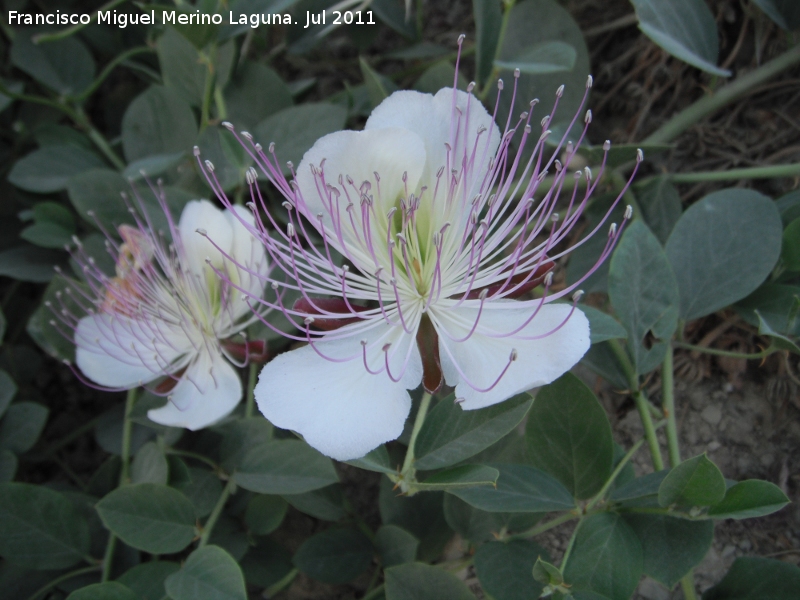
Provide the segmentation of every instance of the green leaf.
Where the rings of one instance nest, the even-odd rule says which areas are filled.
[[[47,488],[25,483],[0,483],[0,556],[21,567],[41,570],[68,568],[88,555],[90,542],[87,522],[77,511],[74,504],[63,495]]]
[[[9,374],[4,370],[0,369],[0,418],[4,415],[18,390],[17,386]]]
[[[162,174],[183,162],[186,156],[186,152],[178,152],[174,153],[154,155],[139,159],[130,163],[122,172],[123,177],[129,180],[137,181],[148,177],[152,178]]]
[[[474,600],[475,597],[464,583],[453,575],[439,568],[420,563],[409,563],[391,567],[385,571],[385,586],[386,600]]]
[[[190,480],[182,484],[173,486],[186,496],[192,504],[197,518],[203,518],[211,513],[222,491],[222,485],[218,476],[204,469],[196,468],[189,468]]]
[[[516,119],[523,106],[527,109],[528,101],[540,97],[541,103],[536,109],[538,115],[549,114],[556,100],[555,93],[561,84],[565,86],[563,95],[560,99],[557,113],[548,128],[554,131],[554,139],[559,131],[565,131],[582,102],[586,90],[585,86],[590,70],[589,54],[580,28],[567,10],[554,0],[525,0],[513,5],[498,59],[501,64],[509,64],[531,48],[532,40],[537,45],[548,45],[554,42],[571,47],[575,53],[574,65],[567,71],[531,74],[523,73],[517,83],[517,101],[512,121]],[[508,115],[512,97],[509,82],[513,81],[513,67],[501,71],[500,75],[507,83],[506,91],[501,96],[497,122],[504,124]],[[529,153],[534,144],[525,144]],[[577,139],[577,126],[572,139]],[[495,85],[493,80],[486,85]]]
[[[263,537],[258,539],[257,545],[249,549],[247,553],[240,563],[247,583],[263,588],[270,587],[283,579],[294,569],[289,551],[270,537]]]
[[[532,74],[543,74],[558,73],[566,71],[571,71],[574,67],[577,57],[576,49],[566,43],[558,41],[549,41],[529,46],[512,59],[502,61],[498,60],[494,61],[495,68],[511,70],[519,69],[521,73]]]
[[[247,61],[239,68],[230,85],[226,88],[225,97],[229,119],[238,129],[250,129],[269,116],[285,108],[292,106],[292,95],[288,86],[273,69],[258,63]]]
[[[253,132],[256,140],[266,148],[272,141],[276,144],[275,151],[281,165],[285,165],[287,161],[293,162],[297,167],[306,151],[310,149],[316,140],[330,133],[340,130],[344,127],[347,113],[344,108],[332,104],[320,103],[307,103],[302,105],[290,107],[277,112],[258,124]],[[289,168],[284,168],[284,173],[289,173]]]
[[[23,454],[32,448],[38,440],[46,423],[49,413],[49,409],[41,404],[26,401],[12,404],[8,409],[0,425],[0,448],[9,450],[17,454]]]
[[[475,54],[476,66],[476,79],[481,90],[491,74],[499,40],[502,23],[502,14],[498,0],[472,0],[476,31],[476,50]]]
[[[48,193],[62,190],[66,188],[70,178],[75,175],[91,169],[103,167],[105,162],[94,153],[84,149],[69,145],[54,145],[41,148],[27,155],[15,163],[8,177],[9,181],[23,190],[39,193]]]
[[[644,514],[626,514],[624,518],[631,527],[641,543],[644,560],[644,573],[671,589],[691,569],[700,563],[711,546],[713,539],[713,521],[694,521],[668,516]]]
[[[155,442],[148,442],[141,447],[136,453],[131,466],[131,479],[132,483],[143,483],[166,484],[168,479],[169,471],[167,460],[159,445]]]
[[[178,552],[186,547],[195,536],[195,513],[191,502],[180,492],[167,486],[148,483],[123,486],[112,492],[99,501],[96,507],[99,515],[105,526],[119,537],[126,544],[153,554],[169,554]]]
[[[298,569],[313,579],[326,583],[337,584],[344,584],[355,578],[367,569],[372,561],[373,547],[369,539],[360,531],[353,529],[330,529],[314,535],[303,542],[293,557],[293,562]]]
[[[248,450],[257,445],[268,443],[272,439],[273,427],[269,421],[260,416],[238,419],[231,423],[223,426],[223,436],[220,448],[221,465],[228,471],[232,471],[238,468]]]
[[[411,60],[427,58],[437,58],[449,54],[451,50],[441,45],[430,42],[423,41],[416,44],[395,50],[386,54],[387,58],[402,60]]]
[[[164,584],[166,578],[180,569],[180,565],[174,562],[164,561],[152,561],[134,566],[119,577],[117,581],[131,589],[136,595],[139,600],[163,600],[166,594]]]
[[[127,108],[122,121],[122,139],[125,156],[129,162],[150,156],[190,151],[197,136],[197,125],[190,105],[173,90],[160,86],[153,86],[135,98]]]
[[[374,543],[380,557],[382,566],[386,568],[401,564],[410,563],[414,562],[419,545],[419,540],[410,533],[400,527],[393,525],[383,525],[378,530],[375,536]]]
[[[639,205],[642,211],[642,215],[646,223],[662,244],[666,243],[675,225],[681,217],[682,211],[682,205],[680,196],[677,190],[667,177],[659,177],[652,180],[643,185],[636,187],[636,193]]]
[[[207,127],[200,135],[197,141],[197,145],[200,149],[202,159],[211,161],[214,166],[214,170],[217,180],[224,191],[228,192],[234,189],[244,181],[245,173],[247,169],[253,162],[231,132],[221,127]]]
[[[389,474],[397,474],[397,469],[392,466],[388,452],[385,446],[381,445],[376,448],[363,457],[346,462],[350,465],[372,471]]]
[[[444,500],[444,510],[445,518],[449,526],[467,540],[477,543],[496,539],[501,530],[508,532],[517,532],[526,530],[532,527],[543,517],[545,513],[507,513],[487,512],[475,508],[453,495],[446,494]]]
[[[526,465],[508,464],[491,464],[501,472],[495,488],[479,487],[457,489],[450,492],[474,507],[490,512],[545,512],[575,509],[575,504],[571,495],[558,480],[543,471]]]
[[[375,15],[378,19],[400,34],[409,39],[418,39],[418,34],[413,18],[408,19],[405,6],[407,6],[403,0],[373,0],[370,5],[370,9],[374,9]]]
[[[17,471],[18,461],[17,457],[10,451],[5,449],[0,451],[0,483],[12,481]]]
[[[167,577],[165,584],[166,591],[172,600],[247,600],[244,577],[238,564],[226,551],[217,546],[210,545],[198,549],[191,553],[186,562],[180,570]]]
[[[624,390],[629,386],[626,375],[619,364],[619,361],[612,348],[608,342],[602,342],[591,346],[589,350],[582,359],[581,363],[588,367],[595,373],[606,380],[610,384],[617,389]]]
[[[800,354],[800,346],[793,340],[776,332],[761,316],[758,311],[754,311],[759,321],[758,331],[759,335],[770,337],[772,342],[772,345],[782,350],[787,350],[796,354]]]
[[[454,82],[455,66],[448,60],[443,60],[435,63],[423,72],[423,73],[413,85],[413,89],[424,93],[435,94],[442,88],[452,88]],[[465,90],[469,83],[463,75],[464,74],[458,73],[457,88],[461,90]]]
[[[564,583],[563,576],[559,568],[552,564],[537,558],[532,570],[533,579],[545,585],[560,586]]]
[[[102,583],[95,583],[78,589],[68,595],[66,600],[140,600],[140,597],[129,588],[121,583],[114,581],[110,581]]]
[[[472,488],[476,486],[494,486],[499,476],[499,470],[483,465],[462,465],[439,471],[428,477],[424,481],[411,484],[411,489],[425,491],[448,491],[465,488]]]
[[[55,223],[47,222],[42,223],[36,223],[25,228],[20,234],[21,238],[37,246],[45,248],[56,248],[60,249],[71,243],[72,232]]]
[[[523,540],[516,540],[508,542],[492,542],[481,545],[474,556],[476,573],[484,591],[496,600],[533,600],[538,599],[545,586],[535,580],[532,574],[534,565],[539,557],[547,557],[547,552],[535,542]]]
[[[254,494],[248,503],[245,512],[244,519],[248,528],[253,534],[260,535],[266,535],[271,533],[279,527],[285,516],[288,508],[287,501],[278,496]]]
[[[725,479],[716,465],[703,454],[687,460],[672,469],[664,479],[658,489],[658,499],[660,506],[665,507],[675,504],[686,506],[709,506],[717,504],[724,498],[726,491]]]
[[[386,78],[375,72],[369,64],[363,57],[359,57],[359,65],[369,97],[373,107],[377,106],[397,88],[395,84]]]
[[[234,477],[236,483],[242,487],[251,491],[267,494],[299,494],[339,482],[331,461],[300,440],[280,440],[258,445],[250,449],[245,455]]]
[[[750,324],[757,327],[759,323],[758,314],[769,324],[773,330],[786,335],[795,336],[800,335],[800,319],[793,318],[793,313],[800,304],[800,286],[766,283],[746,298],[737,303],[734,307],[739,314]]]
[[[331,521],[338,521],[343,519],[348,515],[344,507],[345,500],[340,484],[335,484],[301,494],[285,495],[284,499],[295,508],[304,513],[319,519]]]
[[[658,494],[661,484],[669,473],[669,470],[663,470],[639,477],[623,485],[612,491],[610,495],[611,500],[624,503],[629,506],[632,503],[639,506],[643,503],[654,506],[658,506]]]
[[[780,488],[770,482],[759,480],[744,480],[728,488],[723,499],[709,509],[708,514],[716,519],[740,519],[764,516],[779,510],[788,504],[789,500]]]
[[[557,380],[539,390],[529,416],[525,430],[528,452],[532,464],[554,476],[578,499],[588,499],[598,492],[611,474],[613,458],[613,442],[610,424],[604,410],[590,389],[574,375],[567,373]]]
[[[655,144],[647,143],[625,144],[612,144],[610,149],[606,153],[602,145],[591,146],[585,139],[577,150],[579,154],[585,157],[589,162],[589,166],[600,165],[605,157],[606,168],[614,168],[631,163],[637,160],[638,151],[642,150],[646,158],[651,158],[672,149],[672,145],[668,144]]]
[[[430,470],[450,466],[477,454],[506,435],[520,423],[530,408],[533,400],[529,394],[520,394],[506,401],[484,409],[466,411],[452,401],[452,395],[439,402],[428,415],[418,435],[415,446],[415,468],[422,470]]]
[[[200,106],[203,100],[206,79],[209,69],[201,60],[197,50],[189,40],[171,27],[166,27],[156,46],[163,79],[166,86],[176,92],[183,100],[196,107]]]
[[[783,233],[781,256],[783,267],[790,271],[800,271],[800,217],[790,223],[785,229]]]
[[[637,373],[644,374],[656,368],[663,360],[670,340],[677,327],[678,319],[679,294],[675,276],[660,243],[646,225],[640,221],[634,221],[629,225],[611,259],[609,274],[609,297],[616,313],[629,333],[629,347]],[[645,344],[645,338],[651,335],[655,338],[649,348]]]
[[[579,526],[572,552],[566,565],[563,569],[564,580],[576,591],[584,590],[598,593],[612,600],[628,600],[635,590],[643,571],[643,554],[640,542],[631,528],[621,516],[611,513],[597,513],[584,519]]]
[[[591,344],[595,344],[612,339],[626,339],[628,335],[624,327],[613,317],[595,308],[585,305],[580,305],[579,308],[589,320],[590,328],[590,340]]]
[[[4,276],[21,281],[40,283],[49,282],[55,275],[54,267],[62,265],[65,261],[63,253],[30,245],[24,245],[5,250],[0,252],[0,276]]]
[[[741,557],[736,559],[723,580],[703,594],[702,600],[796,600],[798,591],[800,587],[800,568],[794,565],[776,560],[759,557]]]
[[[675,226],[666,244],[666,252],[677,278],[681,300],[680,314],[683,319],[690,320],[712,313],[749,295],[767,278],[780,256],[782,233],[781,220],[774,201],[756,191],[743,189],[726,189],[708,195],[688,208]]]
[[[88,50],[75,36],[69,37],[53,42],[34,44],[28,36],[21,32],[15,37],[11,50],[11,62],[39,82],[62,95],[75,95],[88,87],[94,79],[95,67],[92,57]]]
[[[716,67],[719,51],[719,43],[716,23],[713,15],[704,0],[631,0],[639,20],[639,27],[643,33],[664,50],[681,60],[704,71],[729,78],[732,72]]]
[[[754,0],[752,1],[767,14],[767,16],[782,28],[786,30],[792,31],[800,28],[800,5],[794,0]]]

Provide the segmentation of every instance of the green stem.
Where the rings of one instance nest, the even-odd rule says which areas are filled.
[[[146,46],[142,46],[127,50],[116,57],[108,63],[101,73],[93,82],[89,87],[78,95],[73,98],[76,102],[82,102],[91,96],[102,84],[105,80],[117,66],[135,55],[155,52],[152,48]]]
[[[621,345],[618,340],[610,340],[609,343],[620,364],[628,380],[629,386],[641,418],[643,424],[645,435],[651,454],[654,467],[657,471],[663,470],[664,464],[650,409],[650,404],[644,393],[639,387],[638,377],[624,349]]]
[[[265,590],[262,595],[263,598],[272,598],[279,592],[289,586],[298,574],[298,570],[294,568],[285,576],[280,580]]]
[[[36,600],[46,594],[50,590],[62,583],[68,580],[78,576],[97,571],[100,569],[100,565],[94,565],[72,571],[52,580],[40,588],[30,596],[29,595],[28,600]]]
[[[228,118],[227,107],[224,99],[224,95],[222,89],[216,85],[214,93],[214,103],[215,101],[217,115],[220,120],[224,120]]]
[[[673,353],[672,345],[668,344],[666,355],[662,367],[662,403],[664,412],[667,419],[666,432],[670,464],[674,469],[681,461],[679,447],[675,409],[674,396]]]
[[[198,453],[167,447],[165,453],[194,459],[204,463],[212,468],[215,472],[219,473],[223,471],[220,465],[207,457]]]
[[[498,36],[493,63],[500,58],[503,42],[506,34],[511,12],[516,0],[503,0],[504,11]],[[486,81],[480,82],[483,87],[479,94],[479,98],[482,102],[485,101],[492,86],[490,84],[495,78],[499,70],[493,66],[489,76]]]
[[[218,519],[221,514],[228,499],[235,488],[235,484],[232,477],[227,482],[212,512],[203,526],[201,536],[199,541],[198,548],[205,546],[208,542],[214,527]]]
[[[581,516],[570,538],[567,548],[561,561],[560,567],[560,571],[563,573],[566,567],[578,533],[580,527],[583,521],[584,516]]]
[[[644,443],[644,439],[640,439],[635,443],[623,457],[601,489],[587,505],[585,511],[587,512],[593,508],[606,494],[611,486],[619,475],[625,466]]]
[[[800,43],[783,54],[741,77],[737,77],[734,81],[718,90],[712,95],[703,97],[675,116],[644,140],[643,144],[657,144],[670,142],[693,125],[705,117],[728,104],[738,99],[755,87],[770,79],[800,61]]]
[[[429,392],[424,392],[415,420],[408,447],[400,474],[401,490],[403,486],[403,482],[411,482],[415,481],[415,471],[413,467],[414,457],[414,449],[417,437],[422,426],[429,408],[432,396]],[[410,490],[404,489],[404,493]],[[409,496],[413,493],[409,491]]]
[[[208,125],[210,120],[210,110],[211,102],[214,91],[214,87],[215,76],[213,68],[213,62],[209,58],[207,65],[207,69],[201,111],[201,118],[200,131],[204,130]],[[212,49],[211,54],[214,55],[214,49]]]
[[[136,401],[138,388],[133,388],[127,392],[124,415],[122,438],[121,461],[121,466],[119,484],[121,486],[130,483],[130,453],[131,445],[132,423],[130,416]]]
[[[120,159],[108,143],[105,138],[91,123],[88,117],[84,112],[82,108],[78,107],[76,111],[77,123],[86,130],[89,137],[95,145],[112,164],[117,170],[122,170],[126,167],[125,162]]]
[[[574,512],[567,512],[543,524],[539,524],[523,532],[504,536],[500,539],[504,540],[525,539],[533,537],[565,523],[575,519],[579,516]]]
[[[258,369],[256,364],[252,363],[249,366],[248,380],[246,401],[244,414],[246,418],[253,417],[255,405],[254,393],[254,389],[257,381]]]
[[[70,36],[76,33],[88,25],[96,21],[97,17],[99,11],[108,11],[118,6],[127,0],[112,0],[105,5],[99,8],[98,11],[93,14],[89,23],[73,25],[55,33],[41,34],[34,36],[31,40],[36,44],[47,42],[56,41]]]
[[[681,580],[681,585],[685,600],[698,600],[695,589],[695,586],[693,574],[693,570],[690,570]]]
[[[680,348],[724,357],[739,358],[750,360],[755,360],[764,358],[777,350],[770,347],[758,353],[741,353],[716,349],[679,342],[674,342],[674,346]]]
[[[109,532],[109,536],[103,560],[102,567],[101,582],[109,581],[111,575],[111,571],[113,560],[114,551],[115,551],[117,537],[113,532]]]

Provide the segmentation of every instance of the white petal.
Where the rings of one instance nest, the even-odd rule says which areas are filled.
[[[556,332],[536,340],[526,340],[513,337],[492,337],[479,333],[492,331],[506,333],[514,330],[527,320],[535,308],[510,306],[512,302],[486,303],[479,322],[479,329],[465,342],[455,342],[440,334],[439,339],[443,373],[448,385],[456,385],[456,396],[465,399],[461,407],[468,410],[493,405],[521,392],[552,382],[576,364],[589,348],[589,322],[579,309]],[[548,304],[541,308],[535,318],[516,335],[530,337],[548,333],[557,328],[569,314],[571,306],[564,304]],[[477,314],[477,309],[462,307],[436,313],[437,322],[446,329],[453,338],[461,339],[468,333]],[[508,364],[512,350],[517,350],[517,358],[496,386],[487,392],[479,392],[465,382],[453,363],[453,358],[465,376],[478,388],[485,389],[492,385]]]
[[[280,355],[264,367],[254,393],[260,410],[275,426],[299,432],[312,447],[338,460],[349,460],[362,456],[382,443],[395,439],[401,434],[412,403],[406,390],[418,387],[422,374],[421,359],[413,336],[387,326],[374,332],[370,339],[384,338],[369,351],[370,368],[382,366],[385,360],[381,347],[384,342],[394,340],[395,355],[389,360],[396,379],[408,354],[409,358],[404,374],[396,384],[383,372],[373,376],[365,368],[361,357],[345,362],[333,362],[320,357],[312,347],[308,346]],[[361,351],[359,339],[352,338],[314,344],[321,353],[334,357],[350,356]]]
[[[427,157],[427,163],[422,185],[431,185],[439,168],[446,165],[446,143],[453,145],[451,138],[451,119],[453,103],[453,88],[442,88],[435,96],[413,91],[395,92],[374,109],[367,122],[365,130],[388,128],[402,128],[415,132],[424,140]],[[475,162],[477,166],[471,182],[479,184],[485,173],[490,159],[494,156],[500,141],[500,133],[491,116],[476,97],[458,90],[455,103],[462,113],[460,124],[461,132],[457,137],[456,144],[451,156],[455,158],[453,168],[460,168],[464,151],[472,152],[479,128],[484,127],[488,130],[481,135]]]
[[[212,425],[232,412],[242,398],[242,386],[240,378],[231,365],[219,353],[203,351],[187,369],[184,375],[172,391],[169,402],[163,407],[148,411],[148,417],[153,421],[163,425],[197,430]]]
[[[82,318],[79,322],[75,334],[77,367],[90,379],[103,386],[125,388],[131,388],[150,381],[175,368],[174,363],[181,356],[193,350],[191,344],[184,331],[159,320],[138,321],[119,315],[101,313]]]
[[[320,196],[317,178],[312,174],[311,165],[318,167],[325,160],[323,168],[325,183],[338,189],[340,194],[337,219],[342,222],[346,239],[357,238],[350,225],[350,218],[346,210],[349,197],[357,209],[352,211],[359,226],[358,237],[364,233],[360,231],[361,215],[359,189],[364,181],[370,184],[368,195],[374,196],[376,213],[382,218],[396,203],[400,195],[405,196],[403,177],[405,172],[409,193],[416,189],[425,164],[425,147],[421,138],[413,132],[402,129],[385,129],[381,131],[341,131],[330,134],[318,140],[304,156],[297,171],[297,181],[307,208],[307,216],[314,225],[318,224],[317,213],[323,213],[325,226],[330,232],[332,223],[327,205]],[[355,189],[345,181],[348,176],[353,180]],[[376,171],[380,177],[380,185],[375,178]],[[344,185],[339,184],[340,177],[344,178]],[[335,202],[332,212],[337,215]]]
[[[223,211],[217,208],[207,200],[195,200],[187,203],[184,208],[179,221],[178,228],[184,252],[181,258],[182,267],[192,273],[205,277],[216,277],[205,262],[209,257],[213,266],[218,269],[222,269],[224,264],[224,258],[214,244],[225,252],[229,254],[233,240],[233,235],[229,220],[224,216]],[[199,234],[198,229],[206,232],[206,236]]]

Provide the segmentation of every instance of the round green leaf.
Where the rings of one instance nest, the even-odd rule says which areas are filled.
[[[14,40],[11,50],[11,62],[39,82],[62,95],[75,95],[89,86],[94,79],[95,65],[91,55],[85,46],[74,36],[51,42],[36,44],[32,42],[29,36],[21,32]]]
[[[533,541],[516,540],[507,543],[499,542],[486,543],[480,546],[474,557],[476,573],[483,589],[496,600],[537,600],[545,586],[534,579],[532,573],[533,567],[539,557],[549,560],[547,552]]]
[[[344,505],[345,501],[340,484],[335,484],[301,494],[284,495],[283,497],[288,503],[301,512],[322,520],[337,521],[344,519],[347,515]]]
[[[521,394],[506,401],[484,409],[467,411],[452,401],[451,395],[437,404],[427,417],[417,437],[415,448],[415,467],[420,470],[438,469],[456,464],[480,452],[507,434],[522,421],[533,401],[529,394]]]
[[[571,585],[573,590],[595,592],[613,600],[628,600],[635,590],[643,571],[643,554],[640,542],[631,528],[620,515],[609,513],[597,513],[583,520],[579,526],[571,555],[563,572],[565,582]]]
[[[131,465],[131,481],[134,483],[145,483],[166,484],[169,476],[169,469],[166,457],[159,446],[156,442],[148,442],[141,447],[136,454]]]
[[[410,563],[415,560],[420,541],[410,533],[400,527],[393,525],[382,525],[376,533],[374,542],[380,556],[382,565],[386,568],[401,564]]]
[[[9,374],[4,370],[0,369],[0,418],[4,415],[17,392],[18,388],[16,384]]]
[[[197,518],[205,517],[211,513],[222,491],[222,486],[219,477],[207,470],[193,467],[189,469],[190,480],[174,485],[174,487],[184,494],[194,506],[195,514]]]
[[[408,563],[389,568],[385,572],[385,590],[386,600],[474,600],[475,597],[464,583],[453,575],[439,568],[420,563]]]
[[[285,516],[288,508],[287,502],[279,496],[275,496],[254,494],[251,498],[247,505],[244,518],[248,528],[253,533],[257,535],[266,535],[272,532],[279,527]]]
[[[204,95],[205,83],[209,68],[201,62],[197,49],[182,35],[177,32],[174,28],[166,27],[157,44],[157,52],[165,85],[179,94],[183,100],[195,106],[200,106]]]
[[[709,509],[708,515],[718,519],[740,519],[758,517],[770,514],[779,510],[788,504],[789,500],[779,487],[769,482],[760,480],[746,480],[737,483],[727,490],[723,499]]]
[[[277,440],[252,447],[244,456],[238,470],[234,476],[236,483],[245,489],[264,494],[297,494],[327,486],[338,482],[338,477],[330,460],[300,440]]]
[[[800,271],[800,218],[797,218],[788,225],[783,233],[783,239],[781,256],[784,268],[791,271]]]
[[[481,89],[491,73],[502,24],[502,15],[500,4],[494,0],[473,0],[473,11],[476,29],[476,51],[475,55],[476,65],[476,79]]]
[[[33,447],[38,440],[45,425],[49,414],[49,409],[37,403],[31,402],[16,402],[9,407],[0,425],[0,448],[10,450],[17,454],[25,453]]]
[[[296,567],[311,578],[327,583],[342,584],[352,580],[369,567],[374,551],[372,544],[364,534],[354,529],[329,529],[307,539],[298,549],[294,556],[293,561]]]
[[[274,114],[259,123],[253,131],[256,140],[266,148],[274,141],[275,151],[281,165],[285,165],[288,160],[297,166],[305,153],[320,138],[329,133],[340,130],[344,127],[347,113],[343,107],[325,103],[307,103],[302,105],[289,107]],[[284,166],[284,174],[290,170]]]
[[[11,451],[3,449],[5,450],[0,450],[0,483],[12,481],[16,473],[18,464],[18,459]]]
[[[73,504],[64,495],[44,487],[23,483],[5,483],[0,485],[0,556],[22,567],[42,570],[68,568],[88,555],[90,542],[87,522],[78,512]]]
[[[800,589],[800,569],[795,565],[768,558],[756,557],[741,557],[736,559],[723,580],[703,594],[703,600],[796,600]]]
[[[41,193],[48,193],[58,191],[66,188],[70,178],[80,173],[91,169],[104,167],[104,162],[97,155],[90,151],[70,145],[53,145],[41,148],[29,154],[15,163],[8,177],[9,181],[18,187],[27,191]]]
[[[642,544],[644,573],[671,589],[691,569],[700,563],[711,546],[714,526],[712,521],[693,521],[669,516],[645,514],[625,514],[625,520],[631,527]]]
[[[706,3],[702,0],[632,0],[639,22],[639,26],[643,33],[659,46],[677,58],[709,73],[726,77],[731,75],[730,71],[716,67],[719,51],[719,43],[715,19]]]
[[[166,594],[164,583],[167,577],[180,569],[180,565],[176,563],[167,561],[152,561],[134,566],[119,577],[117,581],[132,590],[140,600],[162,600]]]
[[[589,320],[590,328],[590,343],[593,345],[605,341],[613,339],[626,339],[628,335],[624,327],[613,317],[595,308],[585,305],[580,305],[580,309]]]
[[[662,244],[666,243],[673,228],[681,216],[682,210],[681,198],[677,190],[667,177],[658,177],[641,186],[636,187],[637,198],[643,214],[644,219],[651,230]]]
[[[608,292],[615,312],[629,333],[628,342],[636,371],[641,374],[647,373],[658,366],[664,358],[669,340],[677,328],[678,318],[679,294],[675,276],[659,241],[643,222],[638,220],[629,224],[612,257],[609,272]],[[645,344],[645,338],[651,335],[656,339],[648,348]]]
[[[257,546],[250,548],[245,556],[240,562],[246,581],[250,584],[263,588],[269,587],[280,581],[294,569],[291,559],[291,553],[280,544],[269,537],[258,538]]]
[[[55,274],[54,267],[64,264],[64,253],[31,245],[27,244],[20,246],[0,251],[0,276],[6,276],[21,281],[43,283],[51,281]]]
[[[482,542],[496,539],[501,530],[508,532],[516,532],[528,529],[534,525],[543,517],[545,513],[506,513],[488,512],[477,509],[451,494],[446,494],[444,500],[444,515],[449,526],[467,540],[474,542]]]
[[[125,113],[122,123],[122,139],[126,160],[131,161],[154,155],[190,151],[197,136],[197,125],[190,105],[173,90],[160,86],[152,86],[132,101]]]
[[[288,87],[275,71],[265,65],[248,61],[240,68],[225,92],[225,98],[230,122],[234,124],[238,129],[250,129],[269,116],[293,104],[291,92]]]
[[[67,600],[140,600],[139,596],[126,586],[118,582],[105,582],[92,584],[81,588],[73,592],[67,596]]]
[[[481,486],[448,491],[474,507],[489,512],[545,512],[574,509],[575,505],[573,498],[560,482],[545,472],[531,466],[515,464],[492,464],[500,473],[496,487]]]
[[[675,504],[686,506],[709,506],[717,504],[724,498],[726,491],[725,479],[716,465],[703,454],[687,460],[683,462],[669,472],[659,487],[658,494],[658,501],[661,507],[665,507]]]
[[[195,513],[191,502],[180,492],[167,486],[149,483],[143,483],[121,487],[104,497],[96,506],[97,510],[104,525],[127,544],[141,550],[155,554],[169,554],[177,552],[186,547],[195,536]]]
[[[611,428],[605,411],[589,388],[574,375],[567,373],[556,381],[540,389],[537,394],[527,422],[525,432],[529,457],[533,465],[553,475],[578,499],[588,499],[598,492],[611,474],[613,458],[613,442]]]
[[[518,55],[510,60],[500,61],[495,61],[495,68],[511,70],[519,69],[521,73],[530,74],[546,74],[567,71],[571,71],[574,67],[577,56],[575,48],[563,42],[557,41],[550,41],[529,46]]]
[[[248,450],[255,446],[267,443],[272,439],[273,427],[269,421],[260,416],[239,419],[223,426],[223,436],[220,448],[221,465],[229,472],[239,468],[244,457]]]
[[[797,313],[797,307],[800,307],[800,286],[766,283],[746,298],[738,303],[734,307],[747,322],[756,327],[760,324],[758,314],[777,332],[794,336],[800,335],[800,319],[793,318]]]
[[[226,551],[217,546],[209,545],[194,551],[187,560],[182,569],[168,576],[165,582],[166,591],[172,600],[247,600],[244,577],[238,564]]]
[[[740,300],[755,290],[769,276],[781,253],[782,229],[780,216],[774,202],[756,191],[741,189],[726,189],[708,195],[685,211],[673,230],[666,244],[666,252],[677,279],[680,292],[680,316],[687,320],[707,315]]]

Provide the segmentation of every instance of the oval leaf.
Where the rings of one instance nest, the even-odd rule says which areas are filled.
[[[741,557],[736,559],[730,569],[721,582],[703,594],[703,600],[796,600],[798,591],[800,587],[800,569],[795,565],[771,559],[759,557]]]
[[[385,571],[385,588],[386,600],[458,600],[474,600],[475,597],[464,583],[453,575],[439,568],[419,563],[409,563],[392,567]]]
[[[708,514],[716,519],[740,519],[758,517],[770,514],[779,510],[788,504],[789,500],[779,487],[769,482],[760,480],[746,480],[736,483],[727,490],[723,499],[709,509]]]
[[[333,584],[343,584],[355,578],[368,568],[372,560],[374,550],[371,541],[362,533],[354,529],[329,529],[307,539],[298,549],[292,561],[299,570],[315,580]]]
[[[180,569],[180,565],[176,563],[167,561],[151,561],[134,566],[119,577],[117,581],[131,589],[141,600],[162,600],[166,594],[164,584],[167,577]]]
[[[550,41],[529,46],[515,57],[509,60],[497,60],[493,63],[497,68],[510,70],[519,69],[521,73],[532,74],[545,74],[569,71],[574,67],[577,57],[576,49],[566,43],[559,41]]]
[[[703,454],[687,460],[671,470],[660,485],[658,492],[658,501],[661,507],[665,507],[675,504],[686,506],[710,506],[716,504],[722,500],[726,493],[726,486],[724,477],[716,465]]]
[[[160,86],[152,86],[133,100],[125,112],[122,123],[122,139],[125,156],[128,161],[132,161],[155,155],[190,151],[197,136],[197,125],[191,107],[173,90]]]
[[[273,441],[253,447],[245,454],[239,468],[234,477],[237,484],[248,490],[265,494],[298,494],[327,486],[339,481],[331,461],[300,440]]]
[[[165,587],[170,598],[174,600],[247,600],[244,577],[238,564],[226,551],[217,546],[210,545],[196,550],[191,554],[182,568],[166,578]]]
[[[544,586],[532,577],[533,567],[539,557],[548,559],[547,552],[539,545],[531,541],[516,540],[507,543],[493,542],[481,545],[474,557],[476,571],[483,590],[497,600],[534,600],[539,598]]]
[[[67,596],[67,600],[139,600],[139,597],[128,587],[118,582],[105,582],[92,584],[81,588],[73,592]]]
[[[195,513],[192,504],[183,494],[172,488],[162,485],[145,483],[121,487],[107,495],[97,504],[96,508],[104,525],[129,546],[155,554],[169,554],[177,552],[186,547],[195,536]]]
[[[381,564],[386,568],[400,564],[411,563],[415,560],[420,541],[410,533],[400,527],[393,525],[382,525],[376,533],[374,542],[379,554],[381,560]]]
[[[97,155],[90,151],[71,145],[51,145],[39,149],[27,155],[15,163],[8,177],[9,181],[23,190],[39,193],[48,193],[58,191],[66,188],[69,179],[75,175],[91,169],[104,167],[104,162]]]
[[[533,465],[553,475],[578,499],[586,499],[598,492],[611,474],[613,458],[613,442],[610,424],[604,410],[590,389],[571,373],[567,373],[556,381],[540,389],[528,419],[525,432],[529,457]]]
[[[63,569],[75,564],[88,554],[90,541],[87,522],[77,511],[74,504],[63,495],[47,488],[23,483],[5,483],[0,486],[0,556],[20,566],[35,569]]]
[[[769,276],[781,253],[782,229],[780,216],[774,202],[756,191],[741,189],[728,189],[709,194],[686,210],[674,228],[666,244],[666,252],[677,279],[680,293],[680,316],[687,320],[705,316],[740,300],[755,290]]]

